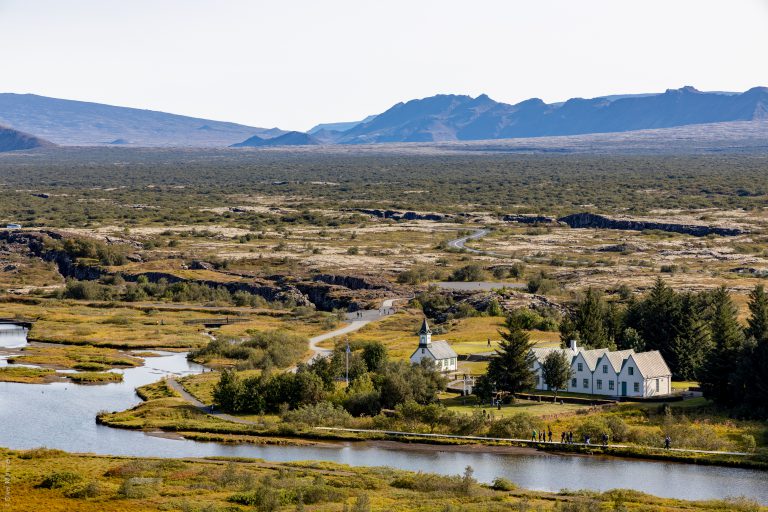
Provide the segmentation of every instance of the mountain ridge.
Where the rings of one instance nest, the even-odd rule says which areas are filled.
[[[199,147],[226,146],[240,141],[254,134],[272,137],[283,134],[284,130],[252,127],[235,123],[211,120],[151,110],[117,106],[91,102],[53,98],[31,94],[0,93],[0,124],[41,137],[59,145],[107,145],[116,140],[130,141],[131,145],[146,147],[165,146]]]

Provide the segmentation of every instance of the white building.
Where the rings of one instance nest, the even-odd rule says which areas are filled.
[[[543,378],[542,366],[548,354],[555,351],[562,351],[571,362],[572,375],[567,388],[561,391],[619,397],[623,396],[636,397],[648,397],[671,394],[671,372],[660,353],[655,351],[636,353],[632,350],[612,351],[605,349],[586,350],[577,346],[573,340],[570,347],[566,349],[546,348],[533,348],[532,352],[535,358],[533,369],[536,375],[536,390],[549,390]]]
[[[457,354],[450,346],[447,341],[432,341],[431,337],[432,333],[425,317],[419,332],[419,343],[418,347],[410,357],[410,361],[414,364],[420,364],[421,360],[426,358],[434,361],[437,369],[443,372],[457,371]]]

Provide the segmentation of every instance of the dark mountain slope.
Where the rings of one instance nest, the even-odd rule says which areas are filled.
[[[264,139],[257,136],[253,136],[242,142],[231,145],[231,147],[263,147],[286,146],[296,146],[317,145],[321,144],[321,141],[310,135],[302,132],[292,131],[271,139]]]
[[[0,152],[32,149],[44,147],[50,147],[55,146],[51,142],[11,128],[0,126]]]

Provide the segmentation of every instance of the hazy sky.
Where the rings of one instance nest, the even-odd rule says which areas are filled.
[[[512,103],[536,96],[548,102],[618,93],[656,92],[689,84],[703,90],[743,90],[768,83],[768,0],[272,0],[0,0],[0,92],[22,92],[151,109],[261,126],[304,130],[319,122],[352,120],[383,111],[396,102],[440,93],[489,94],[493,99]]]

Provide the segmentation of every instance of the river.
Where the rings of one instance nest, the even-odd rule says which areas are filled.
[[[75,452],[137,456],[172,457],[236,456],[260,458],[275,461],[322,460],[358,466],[389,466],[407,470],[456,474],[471,464],[479,481],[489,482],[498,476],[503,476],[525,488],[544,491],[558,491],[564,488],[606,490],[616,488],[630,488],[660,496],[688,499],[709,499],[730,496],[744,496],[768,505],[768,472],[604,457],[563,455],[526,451],[518,453],[485,453],[481,450],[451,451],[428,446],[399,449],[397,443],[335,443],[318,447],[231,445],[172,439],[97,425],[94,419],[99,410],[123,410],[140,402],[134,391],[135,387],[158,380],[165,375],[183,375],[201,372],[202,367],[187,361],[183,353],[160,353],[159,357],[148,357],[143,367],[123,370],[124,382],[97,386],[80,386],[69,383],[39,385],[0,383],[0,446],[16,449],[25,449],[43,446]]]

